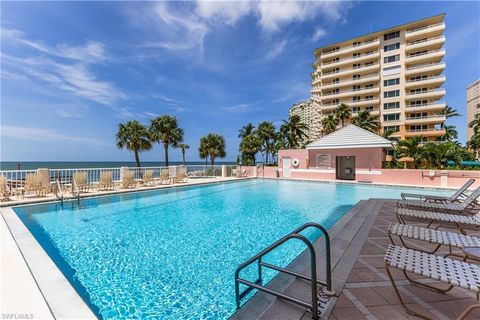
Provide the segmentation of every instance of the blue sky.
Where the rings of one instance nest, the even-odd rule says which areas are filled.
[[[185,142],[192,145],[186,156],[189,161],[198,160],[198,139],[211,132],[224,135],[227,142],[227,160],[235,160],[238,153],[238,129],[248,122],[273,121],[277,126],[287,117],[290,105],[309,97],[311,64],[314,60],[312,51],[317,47],[399,24],[446,12],[446,102],[465,115],[449,121],[459,129],[459,140],[464,143],[466,134],[466,86],[480,77],[480,2],[347,2],[140,2],[135,3],[125,2],[7,2],[1,1],[1,161],[50,161],[116,161],[133,160],[132,153],[115,148],[115,135],[118,123],[136,119],[146,124],[155,116],[168,113],[176,116],[185,131]],[[157,161],[164,160],[162,150],[157,144],[153,150],[142,154],[140,160]],[[172,160],[181,159],[180,150],[171,151]]]

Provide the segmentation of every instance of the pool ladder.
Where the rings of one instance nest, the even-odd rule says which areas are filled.
[[[323,292],[330,296],[335,295],[335,291],[332,289],[331,270],[330,238],[328,233],[325,228],[319,224],[311,222],[305,224],[286,235],[257,254],[243,263],[236,269],[235,276],[235,289],[236,303],[237,311],[241,306],[241,300],[253,290],[256,289],[301,306],[310,310],[312,314],[312,319],[319,319],[318,306],[318,285],[324,286]],[[297,239],[303,242],[306,246],[310,254],[310,271],[311,277],[262,261],[263,257],[291,239]],[[262,267],[272,269],[310,282],[312,299],[310,303],[268,288],[262,284]],[[311,227],[318,229],[324,235],[325,247],[326,281],[324,282],[317,280],[316,257],[315,249],[311,241],[304,236],[299,232]],[[241,278],[240,273],[243,269],[257,261],[258,279],[254,282]],[[248,286],[244,291],[240,292],[240,284]]]

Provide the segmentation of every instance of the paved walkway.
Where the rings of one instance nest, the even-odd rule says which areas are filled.
[[[333,309],[330,319],[413,319],[400,305],[385,270],[383,258],[387,247],[390,243],[386,230],[391,222],[397,222],[394,213],[394,206],[392,201],[384,204],[379,212],[349,276]],[[441,294],[413,285],[406,280],[402,272],[393,269],[393,275],[400,287],[405,300],[410,308],[434,319],[455,319],[468,306],[475,303],[474,295],[460,288],[456,288],[445,294]],[[476,309],[467,319],[480,319],[480,310]],[[420,242],[409,242],[411,246]],[[439,283],[432,281],[425,281],[429,283]]]

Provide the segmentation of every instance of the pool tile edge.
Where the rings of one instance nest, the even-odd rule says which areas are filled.
[[[0,208],[0,212],[18,248],[23,256],[25,262],[30,271],[54,317],[58,319],[98,319],[85,302],[76,291],[26,227],[21,221],[12,208]]]

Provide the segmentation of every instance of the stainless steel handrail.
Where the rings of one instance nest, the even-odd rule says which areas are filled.
[[[235,293],[237,310],[241,305],[241,301],[251,290],[256,289],[301,306],[310,309],[313,319],[318,319],[318,306],[317,285],[319,284],[327,287],[326,293],[330,295],[334,295],[336,291],[332,290],[331,277],[330,240],[328,233],[322,226],[316,223],[307,223],[288,234],[283,237],[240,265],[236,270],[235,275]],[[262,261],[263,256],[264,256],[291,239],[297,239],[303,242],[308,248],[310,255],[310,269],[311,277],[306,276]],[[262,267],[268,268],[294,276],[310,282],[312,299],[311,303],[306,302],[280,292],[268,288],[262,285]],[[326,282],[318,281],[316,267],[316,253],[313,244],[304,236],[298,233],[309,227],[314,227],[321,231],[325,237],[326,256]],[[245,268],[257,261],[258,279],[254,282],[240,278],[240,272]],[[249,287],[240,293],[240,282]]]
[[[61,201],[62,206],[63,206],[64,200],[64,196],[63,192],[59,179],[57,179],[56,182],[56,195],[58,198],[58,191],[60,191],[61,197],[59,197]]]

